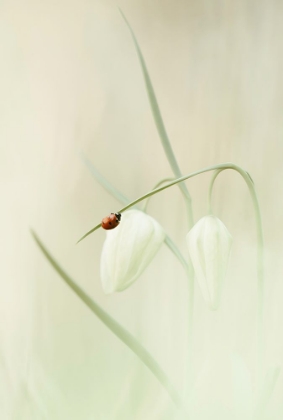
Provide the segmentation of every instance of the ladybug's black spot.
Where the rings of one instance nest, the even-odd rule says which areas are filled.
[[[109,221],[109,224],[112,225],[111,221]]]

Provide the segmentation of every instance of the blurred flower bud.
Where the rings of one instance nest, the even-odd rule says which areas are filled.
[[[223,283],[227,269],[232,241],[232,237],[223,223],[216,217],[212,215],[208,215],[199,220],[189,232],[186,238],[190,256],[197,280],[200,286],[203,297],[210,309],[214,310],[218,308],[222,290]]]
[[[117,291],[122,291],[130,286],[142,273],[147,266],[151,261],[161,246],[165,238],[165,232],[158,222],[148,215],[141,211],[137,210],[129,210],[122,214],[120,225],[113,230],[106,232],[106,239],[103,246],[101,258],[101,278],[103,290],[107,294]]]

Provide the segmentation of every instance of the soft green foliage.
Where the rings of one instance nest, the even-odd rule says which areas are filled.
[[[258,290],[257,321],[256,375],[254,380],[242,357],[235,353],[223,356],[223,364],[227,363],[229,374],[229,385],[233,390],[233,420],[260,420],[264,417],[281,369],[277,366],[267,370],[263,362],[264,347],[263,320],[264,296],[264,249],[260,210],[254,183],[250,175],[240,167],[232,163],[215,164],[183,176],[174,154],[172,145],[167,134],[156,97],[144,58],[134,33],[123,13],[121,12],[133,38],[144,78],[152,113],[163,148],[176,179],[166,178],[166,186],[163,178],[154,189],[130,202],[125,195],[112,185],[90,162],[86,156],[82,155],[82,159],[96,180],[115,198],[124,206],[119,211],[122,215],[121,225],[113,231],[108,232],[102,253],[101,270],[101,280],[105,292],[122,291],[130,286],[143,272],[164,242],[183,265],[188,285],[186,340],[184,346],[185,359],[184,374],[184,383],[178,387],[182,389],[182,397],[177,392],[170,379],[152,355],[139,341],[104,310],[73,281],[53,258],[36,234],[32,233],[37,244],[49,262],[67,285],[75,292],[78,297],[107,328],[128,347],[151,372],[167,392],[175,406],[175,420],[207,420],[210,413],[204,403],[202,412],[199,408],[202,404],[202,397],[213,401],[213,389],[208,390],[208,396],[199,391],[200,383],[210,383],[207,379],[216,377],[213,364],[206,361],[198,372],[193,372],[192,366],[193,356],[193,338],[194,278],[193,267],[205,301],[210,309],[217,310],[227,267],[231,245],[231,236],[220,219],[212,215],[211,197],[216,177],[227,170],[236,171],[246,183],[253,203],[257,236],[257,286]],[[190,228],[193,223],[192,200],[184,181],[207,172],[213,172],[209,189],[209,214],[200,220],[191,230],[187,239],[191,260],[187,261],[177,246],[158,223],[146,213],[148,199],[166,189],[178,185],[183,194]],[[82,236],[78,243],[102,226],[99,222],[95,227]],[[135,210],[125,211],[144,201],[143,211]],[[227,419],[230,414],[224,403],[222,413],[227,409]],[[118,412],[116,420],[129,420],[120,417]],[[200,413],[196,419],[195,412]],[[222,353],[218,357],[221,361]]]
[[[40,240],[34,231],[32,234],[39,247],[47,259],[60,276],[65,282],[77,295],[81,300],[104,324],[114,334],[131,349],[152,372],[164,387],[165,387],[172,399],[179,408],[183,406],[177,393],[164,372],[158,364],[150,354],[132,335],[107,313],[77,285],[77,283],[69,277],[66,273],[54,259]]]

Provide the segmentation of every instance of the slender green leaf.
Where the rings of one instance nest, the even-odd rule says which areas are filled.
[[[81,288],[77,284],[60,266],[54,259],[34,231],[30,231],[37,244],[47,259],[62,279],[73,291],[86,306],[103,322],[105,326],[136,354],[136,355],[152,373],[164,388],[165,388],[172,400],[179,409],[183,410],[182,402],[180,397],[167,376],[158,363],[147,350],[143,347],[139,341],[106,312]]]
[[[156,126],[158,132],[166,155],[169,163],[176,177],[181,177],[182,175],[176,159],[168,136],[161,114],[154,90],[144,58],[133,30],[121,9],[119,9],[122,16],[131,33],[136,49],[142,70],[146,86],[148,96],[153,116]],[[190,197],[189,193],[185,184],[181,183],[179,186],[182,192],[186,198],[190,201]]]
[[[91,234],[95,231],[101,227],[101,223],[100,223],[97,225],[85,234],[78,240],[76,244],[80,243],[80,242]]]

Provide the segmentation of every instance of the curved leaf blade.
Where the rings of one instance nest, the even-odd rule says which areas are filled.
[[[163,387],[165,388],[172,400],[179,409],[183,410],[183,405],[180,397],[167,376],[158,363],[140,342],[105,311],[81,288],[77,284],[60,266],[55,260],[46,248],[37,235],[32,229],[31,233],[35,241],[46,258],[65,283],[68,285],[79,298],[98,318],[101,322],[134,353],[153,374]]]
[[[169,138],[163,121],[158,103],[144,58],[133,30],[124,14],[120,8],[119,10],[130,32],[133,39],[134,43],[138,56],[142,70],[146,86],[146,88],[151,108],[156,127],[160,137],[166,156],[174,174],[178,177],[182,176],[180,169],[174,154]],[[179,187],[187,199],[190,200],[190,195],[185,184],[181,183]]]

